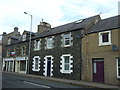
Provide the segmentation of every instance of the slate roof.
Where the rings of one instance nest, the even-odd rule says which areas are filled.
[[[37,33],[35,37],[31,38],[33,39],[41,37],[44,37],[57,34],[65,32],[77,30],[84,29],[94,20],[97,18],[100,18],[100,16],[98,15],[94,16],[88,18],[82,19],[81,23],[80,21],[81,19],[77,21],[73,22],[63,25],[56,27],[50,29],[52,30],[45,31],[41,33]]]
[[[119,15],[105,19],[101,20],[97,23],[91,28],[90,32],[87,33],[93,33],[107,30],[112,30],[113,29],[120,28],[120,15]]]

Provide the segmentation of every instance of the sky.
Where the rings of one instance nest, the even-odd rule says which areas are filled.
[[[33,17],[32,22],[32,30],[33,32],[37,32],[37,25],[39,25],[42,20],[51,24],[52,27],[60,26],[61,25],[75,21],[81,19],[89,17],[100,14],[100,15],[102,19],[107,18],[118,15],[118,1],[120,0],[0,0],[0,34],[2,34],[4,32],[9,33],[13,31],[14,29],[14,27],[18,27],[21,34],[22,34],[24,30],[30,30],[30,19],[31,21],[30,15],[34,16]],[[25,11],[31,15],[24,14]]]

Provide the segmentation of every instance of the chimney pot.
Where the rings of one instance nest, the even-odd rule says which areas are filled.
[[[18,32],[18,27],[15,27],[14,30],[14,32]]]

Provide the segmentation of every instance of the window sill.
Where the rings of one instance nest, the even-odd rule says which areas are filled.
[[[62,47],[71,47],[71,45],[65,45]]]
[[[37,69],[39,70],[32,69],[32,71],[39,72],[41,70]]]
[[[120,76],[117,76],[117,80],[120,80]]]
[[[71,72],[69,71],[61,71],[61,73],[67,74],[71,74]]]
[[[99,46],[111,46],[113,44],[109,43],[101,43],[103,44],[99,44]]]
[[[34,49],[34,51],[39,51],[41,49]]]

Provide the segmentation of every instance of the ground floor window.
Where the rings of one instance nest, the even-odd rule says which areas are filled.
[[[33,65],[31,66],[33,66],[32,70],[35,71],[39,71],[40,69],[40,57],[38,56],[34,56],[33,61]]]
[[[117,77],[120,78],[120,58],[117,58]]]
[[[60,65],[61,69],[60,72],[63,73],[72,73],[73,72],[72,68],[73,68],[72,62],[73,64],[73,62],[72,58],[74,57],[69,54],[65,54],[61,56],[61,60],[62,58],[61,63],[61,67]]]

